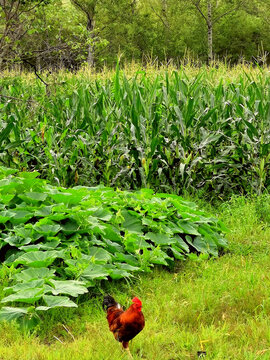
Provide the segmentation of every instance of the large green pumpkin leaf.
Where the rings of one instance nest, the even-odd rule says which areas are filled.
[[[122,228],[128,231],[129,232],[141,233],[142,229],[142,224],[141,220],[137,217],[133,215],[131,215],[128,211],[124,211],[123,214],[125,220],[122,225]]]
[[[58,296],[44,295],[43,298],[47,306],[39,306],[35,309],[38,311],[44,311],[48,310],[52,308],[59,307],[77,307],[77,304],[72,301],[67,297],[63,296]]]
[[[76,221],[72,219],[67,219],[69,220],[64,223],[66,224],[61,225],[61,228],[62,232],[68,235],[75,233],[76,233],[77,230],[79,230],[79,226]]]
[[[4,204],[8,205],[15,196],[15,194],[3,194],[0,190],[1,202]]]
[[[19,250],[21,250],[25,252],[37,251],[40,250],[41,246],[40,244],[31,244],[29,245],[21,246],[20,245]]]
[[[109,276],[114,280],[119,280],[119,279],[132,276],[132,274],[123,269],[111,268],[113,269],[109,270]]]
[[[192,244],[195,249],[199,252],[203,253],[207,253],[209,252],[209,248],[203,238],[197,236],[193,241]]]
[[[44,283],[44,280],[42,279],[36,279],[38,280],[33,280],[26,282],[19,283],[10,287],[8,287],[4,288],[4,291],[8,291],[17,292],[33,288],[39,288],[43,287]]]
[[[174,238],[176,241],[176,245],[182,249],[186,252],[189,252],[189,247],[185,241],[179,236],[175,236]]]
[[[42,206],[37,209],[34,214],[37,217],[45,217],[51,214],[53,207],[53,205],[49,205],[51,206]]]
[[[182,233],[194,235],[200,235],[200,233],[198,231],[198,226],[194,224],[190,224],[188,221],[180,220],[177,223],[178,226],[182,229]]]
[[[15,274],[14,277],[17,281],[23,281],[25,282],[30,281],[34,279],[49,279],[54,277],[55,270],[42,267],[38,268],[31,268],[24,270],[19,273]]]
[[[2,176],[6,177],[13,174],[17,173],[18,171],[17,169],[13,169],[9,168],[6,167],[1,165],[0,168],[0,174],[2,178]]]
[[[19,177],[26,179],[31,180],[32,180],[32,182],[30,181],[30,184],[34,184],[34,181],[33,180],[37,178],[40,175],[39,172],[35,171],[31,172],[24,171],[19,173]],[[27,183],[26,181],[25,183]]]
[[[135,255],[120,253],[115,253],[114,256],[115,261],[124,262],[131,265],[136,267],[139,266],[139,262],[137,258],[137,257],[133,256]]]
[[[70,205],[74,205],[79,204],[83,197],[83,194],[79,194],[73,193],[73,194],[66,192],[60,193],[53,193],[49,194],[52,199],[57,203],[62,203]]]
[[[122,246],[116,242],[111,241],[104,238],[103,239],[103,243],[106,244],[106,249],[110,250],[108,251],[112,253],[119,252],[123,252],[123,246]]]
[[[120,235],[120,231],[113,226],[106,224],[103,233],[104,234],[103,236],[112,241],[115,242],[121,243],[122,241],[122,239]]]
[[[92,247],[88,249],[89,255],[90,256],[93,258],[91,260],[96,263],[105,263],[111,260],[112,257],[109,252],[105,250],[102,248],[94,247]]]
[[[49,236],[53,236],[57,234],[61,229],[61,226],[58,224],[37,224],[33,226],[33,229],[37,232],[43,235]]]
[[[14,213],[10,211],[6,210],[2,211],[0,213],[0,224],[4,224],[5,223],[9,220],[14,216]]]
[[[53,287],[52,292],[53,295],[66,294],[74,297],[78,297],[77,296],[88,292],[87,288],[85,286],[84,282],[81,281],[69,280],[62,281],[58,280],[50,280],[49,282],[52,287]]]
[[[21,290],[2,299],[1,303],[12,302],[21,302],[30,303],[32,304],[39,300],[42,297],[43,293],[43,289],[37,288],[31,288],[29,289]]]
[[[171,249],[174,257],[179,260],[185,260],[185,257],[182,251],[180,251],[182,250],[176,247],[178,246],[172,245]]]
[[[137,266],[133,266],[129,264],[123,263],[115,263],[115,266],[119,269],[129,271],[138,271],[141,269]]]
[[[27,203],[37,203],[41,201],[41,202],[45,201],[48,195],[44,193],[40,192],[27,192],[21,195],[18,195],[18,197],[25,201]]]
[[[169,235],[160,233],[156,233],[148,232],[145,236],[145,238],[150,240],[156,244],[157,245],[169,245],[174,243],[177,241],[173,238],[170,238]]]
[[[25,245],[31,243],[31,239],[30,237],[26,238],[23,238],[18,236],[14,236],[10,235],[3,238],[3,240],[7,243],[12,246],[19,247],[23,245]]]
[[[19,264],[26,265],[30,267],[35,267],[39,268],[46,267],[53,263],[55,259],[59,257],[63,259],[63,253],[59,251],[35,251],[33,252],[29,252],[24,254],[17,258],[14,262],[14,264],[18,265]]]
[[[140,234],[132,233],[130,233],[125,236],[124,243],[126,250],[133,253],[141,249],[150,247],[149,246],[149,243],[146,241],[144,236]]]
[[[1,198],[3,194],[4,195],[8,195],[7,194],[15,192],[17,187],[21,184],[22,184],[22,181],[20,179],[16,178],[6,178],[0,180],[0,188]]]
[[[101,208],[98,208],[94,210],[93,211],[91,215],[100,219],[104,221],[110,221],[112,217],[112,215],[110,211],[104,208],[100,207]]]
[[[10,222],[13,224],[21,224],[25,223],[30,219],[33,217],[33,213],[28,211],[15,209],[13,209],[10,211],[12,214],[12,218],[11,216]]]
[[[24,226],[15,226],[13,229],[13,230],[17,236],[19,236],[25,239],[31,238],[33,234],[32,233],[32,229],[29,228],[29,229]]]
[[[96,280],[106,279],[109,274],[109,273],[104,266],[96,264],[90,264],[82,273],[80,278],[82,279],[80,280],[93,280],[98,279]]]
[[[0,321],[9,321],[16,320],[22,317],[26,314],[28,313],[28,312],[27,308],[19,307],[21,308],[13,307],[2,307],[2,308],[0,311]]]

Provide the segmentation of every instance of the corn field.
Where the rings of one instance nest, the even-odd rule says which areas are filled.
[[[118,68],[110,77],[88,77],[81,74],[62,74],[47,88],[37,79],[29,81],[23,75],[3,76],[0,81],[0,165],[27,171],[36,170],[51,183],[67,187],[75,184],[91,186],[102,184],[123,189],[151,188],[155,191],[182,193],[186,191],[191,193],[200,192],[209,196],[224,198],[232,194],[261,193],[270,189],[270,78],[268,69],[236,69],[232,76],[216,69],[160,71],[149,74],[145,69],[128,76]]]

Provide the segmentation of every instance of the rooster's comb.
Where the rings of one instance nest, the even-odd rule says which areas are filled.
[[[137,305],[142,306],[142,302],[136,297],[135,296],[132,300],[132,302],[136,304]]]

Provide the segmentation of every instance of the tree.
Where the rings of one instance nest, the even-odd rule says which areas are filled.
[[[87,23],[86,27],[89,34],[88,56],[87,59],[89,66],[93,66],[94,64],[94,46],[95,34],[94,36],[95,22],[96,8],[98,1],[99,0],[71,0],[72,4],[73,4],[83,13],[84,13],[87,19]]]
[[[213,60],[213,28],[214,24],[227,15],[236,11],[242,5],[243,1],[239,0],[227,0],[223,1],[217,0],[190,0],[205,21],[207,27],[208,41],[208,63],[210,64]],[[207,10],[204,8],[207,7]]]
[[[39,7],[47,3],[47,0],[30,0],[26,1],[22,0],[0,0],[0,21],[1,19],[0,28],[1,29],[0,36],[0,68],[2,67],[3,61],[7,61],[7,59],[11,57],[16,55],[16,46],[31,29],[31,22],[36,11]]]
[[[152,34],[150,41],[151,46],[148,46],[148,52],[150,47],[151,55],[150,60],[154,58],[160,62],[165,63],[183,56],[188,46],[185,37],[191,37],[192,30],[191,26],[193,22],[190,17],[195,17],[189,6],[184,1],[166,0],[144,0],[145,6],[149,13],[149,19],[152,24]]]
[[[157,35],[153,26],[153,18],[147,9],[146,9],[142,0],[103,0],[97,8],[96,19],[96,35],[99,36],[99,46],[103,41],[104,45],[95,50],[97,57],[109,65],[115,64],[120,52],[123,61],[137,60],[141,61],[143,54],[151,48],[151,41]]]
[[[171,60],[175,61],[186,59],[204,61],[207,55],[209,64],[215,55],[221,59],[225,57],[235,64],[240,58],[265,63],[269,61],[270,43],[270,0],[100,0],[0,0],[0,69],[16,62],[34,70],[66,68],[70,69],[79,68],[86,60],[90,66],[114,66],[120,51],[123,61],[139,61],[165,63]],[[205,40],[202,42],[202,33]]]

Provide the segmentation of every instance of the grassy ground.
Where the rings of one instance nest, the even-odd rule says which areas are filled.
[[[270,208],[269,199],[247,201],[243,198],[235,198],[230,202],[225,204],[217,210],[211,209],[215,216],[219,214],[231,231],[228,236],[230,243],[229,251],[218,259],[205,261],[178,263],[176,268],[171,271],[159,269],[140,277],[134,284],[124,282],[110,283],[105,290],[116,296],[117,300],[127,306],[131,296],[136,295],[142,299],[146,323],[146,328],[132,341],[131,350],[135,359],[153,359],[157,360],[198,359],[197,351],[206,350],[206,359],[270,359],[270,251],[269,247],[270,233]],[[0,360],[38,360],[77,359],[81,360],[108,359],[127,359],[126,355],[122,353],[119,346],[108,329],[105,316],[101,308],[101,296],[89,296],[87,300],[79,309],[51,313],[50,317],[46,317],[34,334],[24,334],[14,325],[1,325],[0,330]],[[64,330],[63,323],[67,326],[74,338]]]

